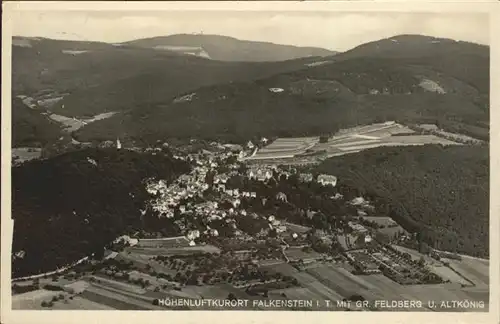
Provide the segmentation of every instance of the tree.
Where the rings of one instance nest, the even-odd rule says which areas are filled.
[[[423,256],[421,256],[418,263],[420,267],[421,266],[424,266],[425,264],[425,260]]]

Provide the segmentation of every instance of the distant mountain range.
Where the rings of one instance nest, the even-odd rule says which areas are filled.
[[[336,52],[320,48],[283,45],[266,42],[245,41],[230,37],[215,35],[202,35],[180,34],[168,36],[141,39],[124,43],[124,45],[166,50],[187,53],[222,61],[247,61],[251,62],[280,61],[315,56],[330,56],[336,54]]]
[[[80,141],[99,141],[117,138],[153,141],[167,137],[183,137],[222,138],[232,141],[243,141],[252,137],[321,134],[335,132],[338,128],[384,120],[439,123],[443,127],[484,139],[489,138],[489,46],[418,35],[403,35],[364,44],[341,54],[325,50],[243,41],[228,37],[208,35],[174,35],[114,44],[62,41],[16,37],[13,49],[13,91],[15,95],[64,97],[45,109],[66,116],[91,116],[110,111],[122,112],[110,118],[87,125],[73,134]]]

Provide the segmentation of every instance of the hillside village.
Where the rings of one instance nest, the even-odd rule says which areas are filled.
[[[413,249],[420,244],[415,233],[409,233],[389,217],[379,215],[374,203],[342,184],[341,175],[317,174],[287,166],[269,164],[247,165],[242,160],[254,151],[253,143],[245,147],[212,143],[196,151],[182,147],[171,147],[167,144],[144,149],[147,154],[159,155],[172,151],[174,159],[188,163],[192,170],[171,181],[159,178],[145,178],[143,183],[150,197],[141,212],[144,221],[167,221],[172,231],[170,236],[149,230],[123,234],[107,247],[102,259],[91,257],[68,269],[14,280],[15,289],[21,292],[42,287],[59,293],[54,299],[42,300],[41,308],[59,307],[60,300],[70,304],[73,298],[95,301],[107,295],[105,305],[126,309],[132,305],[138,309],[156,309],[162,296],[211,296],[204,293],[192,295],[193,288],[223,289],[229,298],[266,298],[282,290],[284,296],[298,289],[309,289],[313,295],[314,291],[298,274],[320,271],[340,271],[353,280],[359,276],[370,282],[370,276],[387,278],[391,284],[400,286],[458,284],[462,287],[481,287],[484,283],[468,279],[454,263],[463,260],[457,254],[438,251],[431,248],[421,254]],[[372,291],[340,288],[338,298],[375,298]],[[114,145],[119,150],[141,150],[133,147],[128,148],[118,140]],[[126,304],[117,303],[126,295]],[[320,275],[317,280],[321,282],[327,278]],[[88,159],[88,163],[96,164],[96,160]],[[24,257],[21,250],[15,257]]]
[[[489,262],[489,124],[489,46],[423,35],[401,35],[362,44],[344,52],[243,40],[217,35],[181,34],[117,43],[57,40],[40,37],[12,37],[12,216],[15,224],[12,248],[12,309],[69,309],[136,310],[201,309],[195,305],[165,304],[170,300],[198,301],[219,300],[229,303],[253,301],[251,309],[269,310],[265,302],[331,301],[332,307],[288,304],[278,309],[309,310],[387,310],[375,301],[434,301],[442,307],[419,306],[418,311],[488,311],[490,275]],[[467,300],[470,307],[446,305],[457,300]],[[405,304],[391,309],[417,311]],[[363,301],[361,308],[349,302]]]

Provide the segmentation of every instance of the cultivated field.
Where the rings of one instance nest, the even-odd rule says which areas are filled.
[[[449,280],[453,283],[457,283],[463,285],[471,285],[471,283],[467,280],[448,267],[441,265],[435,264],[437,265],[433,265],[429,266],[432,272],[436,273],[439,276],[445,280]]]
[[[388,236],[389,237],[393,237],[396,233],[400,232],[405,233],[407,232],[399,225],[393,220],[389,217],[366,216],[363,216],[363,219],[370,222],[376,223],[379,227],[376,231]]]
[[[279,138],[277,139],[269,145],[259,150],[254,156],[249,158],[249,160],[271,159],[282,158],[287,158],[292,157],[296,155],[305,153],[309,149],[313,147],[318,143],[319,139],[318,137],[305,137],[303,138]]]
[[[386,122],[377,124],[367,125],[339,131],[335,136],[331,137],[324,143],[320,143],[319,137],[289,138],[279,138],[267,146],[257,151],[254,156],[247,158],[247,161],[259,161],[263,160],[286,161],[290,161],[294,160],[296,164],[304,164],[313,162],[325,157],[330,157],[359,152],[363,150],[385,146],[405,146],[431,144],[454,145],[459,145],[459,143],[434,135],[420,135],[414,134],[414,131],[407,127],[393,122]]]
[[[184,255],[198,253],[202,252],[203,253],[220,253],[220,249],[214,246],[210,245],[201,245],[203,246],[183,247],[174,247],[170,248],[170,247],[165,248],[165,247],[161,248],[151,247],[141,247],[137,246],[126,248],[125,250],[132,253],[146,255],[152,255],[150,256],[159,255]]]
[[[47,116],[53,120],[62,124],[67,132],[73,132],[86,125],[95,121],[102,120],[113,116],[117,112],[109,112],[96,115],[91,118],[82,119],[78,119],[56,114],[51,114]]]
[[[382,274],[362,275],[355,275],[338,265],[332,264],[324,264],[308,268],[304,271],[300,271],[288,264],[269,266],[270,269],[296,278],[301,287],[276,290],[271,291],[273,295],[284,293],[288,298],[327,299],[335,302],[358,294],[370,302],[377,300],[418,300],[423,302],[423,307],[419,309],[402,308],[382,309],[394,311],[408,310],[417,311],[430,311],[426,307],[428,301],[455,301],[464,300],[488,302],[488,286],[462,287],[459,282],[461,276],[455,276],[443,269],[441,275],[448,275],[452,283],[433,285],[400,285]],[[486,311],[487,308],[471,308],[465,309],[439,309],[439,311]],[[472,271],[466,265],[462,264],[462,271]]]
[[[449,264],[452,269],[457,272],[464,277],[473,282],[475,286],[481,288],[488,287],[489,283],[489,264],[485,264],[476,260],[462,256],[462,260],[445,259]]]
[[[136,294],[143,294],[147,291],[146,290],[134,285],[123,282],[110,279],[100,276],[91,276],[91,278],[95,279],[99,284],[104,285],[108,287]],[[131,274],[132,278],[133,274]]]
[[[136,247],[147,248],[170,248],[189,247],[189,242],[186,237],[183,236],[179,237],[166,238],[156,239],[140,239]]]

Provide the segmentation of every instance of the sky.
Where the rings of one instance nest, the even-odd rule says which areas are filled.
[[[58,39],[98,41],[113,43],[127,41],[135,39],[184,33],[183,34],[199,33],[223,35],[245,40],[262,41],[291,45],[320,47],[340,51],[348,50],[363,43],[402,34],[417,34],[455,39],[489,45],[489,21],[487,15],[479,13],[389,13],[344,12],[340,13],[330,12],[280,12],[192,11],[144,12],[116,11],[73,11],[69,12],[53,11],[20,11],[12,15],[13,35],[20,36],[43,37]]]

